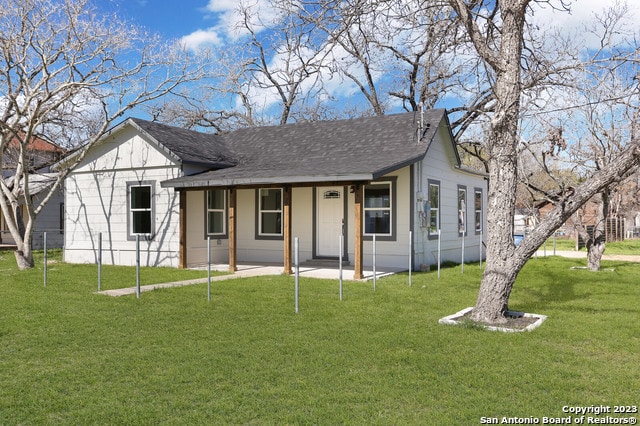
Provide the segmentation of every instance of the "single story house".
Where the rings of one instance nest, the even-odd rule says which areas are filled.
[[[133,265],[137,238],[141,248],[140,260],[143,265],[193,267],[206,264],[209,240],[212,263],[228,265],[234,271],[238,263],[282,263],[285,273],[291,273],[294,237],[298,237],[301,262],[310,259],[337,259],[340,254],[354,266],[354,276],[361,279],[363,267],[371,265],[374,234],[376,243],[376,266],[408,268],[408,251],[412,251],[413,268],[437,263],[439,248],[442,260],[462,261],[478,260],[483,255],[482,232],[484,228],[487,190],[486,176],[462,167],[445,109],[323,122],[303,122],[278,126],[245,128],[221,135],[201,133],[134,118],[117,125],[91,149],[65,181],[65,203],[66,207],[64,258],[66,262],[96,262],[99,233],[102,237],[102,259],[104,263]]]

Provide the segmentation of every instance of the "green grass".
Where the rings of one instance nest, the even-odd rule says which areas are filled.
[[[556,243],[556,250],[567,251],[571,251],[575,250],[575,239],[556,238],[555,245]],[[553,238],[548,239],[546,244],[546,248],[548,252],[553,250],[554,244]],[[544,245],[538,249],[543,251]]]
[[[640,255],[640,239],[627,239],[627,240],[616,242],[611,242],[606,244],[605,254],[630,255]],[[575,251],[575,239],[562,239],[558,238],[556,241],[556,250],[563,251]],[[551,252],[553,249],[553,239],[549,239],[546,244],[547,252]],[[586,251],[586,248],[582,247],[580,251]],[[541,250],[545,249],[543,245],[540,249]]]
[[[62,262],[62,250],[49,250],[47,254],[48,263],[47,270],[47,284],[63,283],[71,279],[77,284],[90,290],[97,291],[98,281],[98,267],[94,264],[66,264]],[[35,252],[35,258],[36,268],[31,271],[19,271],[15,266],[15,259],[11,251],[0,252],[1,259],[0,263],[0,280],[7,280],[14,283],[31,283],[40,282],[44,287],[43,258],[43,252]],[[161,267],[140,267],[140,274],[141,285],[155,284],[200,278],[207,278],[207,270],[180,270],[175,268]],[[129,287],[134,287],[136,283],[136,272],[134,267],[103,265],[101,269],[101,290],[106,290]],[[212,271],[212,276],[226,274],[221,272]]]
[[[581,261],[557,258],[532,259],[522,272],[511,296],[511,309],[549,315],[547,321],[533,333],[495,333],[472,328],[438,325],[437,319],[474,304],[481,272],[476,264],[445,268],[439,280],[435,272],[413,275],[413,287],[407,286],[407,274],[378,280],[375,293],[370,282],[344,282],[344,301],[338,301],[338,282],[300,278],[300,313],[294,314],[293,277],[277,276],[215,282],[211,302],[207,302],[206,284],[153,291],[142,295],[113,298],[95,294],[95,278],[76,265],[54,264],[49,270],[47,288],[42,285],[42,266],[26,272],[15,271],[12,254],[0,254],[0,424],[420,424],[449,425],[479,424],[481,416],[564,417],[562,405],[637,405],[640,379],[640,265],[620,262],[602,262],[614,271],[591,272],[568,269]],[[129,281],[132,268],[124,268],[121,275]],[[186,271],[160,271],[180,277]]]
[[[617,254],[636,255],[640,255],[640,239],[632,239],[623,241],[607,243],[606,245],[605,254]]]

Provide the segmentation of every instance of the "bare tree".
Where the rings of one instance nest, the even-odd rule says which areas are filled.
[[[417,1],[323,0],[281,0],[304,22],[313,25],[318,40],[322,40],[324,48],[329,54],[326,59],[327,66],[332,70],[332,79],[338,80],[365,99],[369,109],[364,114],[384,115],[387,111],[399,107],[409,111],[416,111],[422,106],[432,108],[446,96],[466,85],[464,79],[471,67],[477,65],[477,60],[463,54],[460,50],[462,38],[461,28],[456,20],[452,18],[452,9],[445,4]]]
[[[600,13],[595,13],[593,25],[586,25],[583,34],[590,34],[594,40],[599,38],[601,48],[591,60],[580,67],[582,71],[569,90],[565,86],[562,99],[548,101],[546,108],[553,107],[558,113],[543,114],[533,118],[538,128],[549,128],[543,144],[525,143],[526,149],[538,167],[526,172],[521,168],[522,181],[534,199],[542,199],[554,205],[561,199],[557,195],[571,192],[580,178],[584,179],[607,166],[634,138],[631,124],[636,121],[634,116],[638,97],[635,78],[636,68],[616,59],[613,68],[608,60],[603,61],[603,55],[613,43],[614,34],[625,34],[625,19],[630,12],[626,4],[617,3]],[[588,250],[588,268],[598,271],[607,238],[607,222],[620,211],[623,185],[610,185],[605,187],[590,200],[589,204],[573,215],[572,221]],[[592,225],[592,231],[588,233],[584,218]],[[625,55],[619,52],[615,54],[625,60]],[[564,132],[569,140],[565,140],[562,130],[569,130]],[[551,122],[562,123],[555,126]],[[557,167],[560,162],[565,167]]]
[[[519,124],[522,112],[521,101],[527,87],[535,87],[535,79],[542,85],[545,78],[552,74],[545,68],[554,67],[550,62],[535,61],[546,66],[526,69],[531,50],[526,47],[526,22],[528,9],[535,0],[518,0],[478,1],[448,0],[463,23],[476,51],[486,64],[495,102],[489,123],[487,146],[489,174],[487,248],[487,261],[476,304],[472,313],[472,320],[489,323],[504,323],[510,294],[519,271],[537,248],[581,206],[594,195],[609,185],[620,180],[625,173],[636,165],[640,156],[640,141],[632,140],[622,152],[606,166],[592,175],[572,191],[561,194],[555,207],[516,248],[513,238],[513,229],[518,166]],[[525,84],[525,77],[534,77],[531,83]]]
[[[15,254],[18,265],[22,270],[33,266],[32,239],[36,217],[61,185],[70,168],[82,160],[87,148],[104,136],[114,121],[133,108],[172,93],[183,83],[198,79],[201,75],[197,62],[189,59],[175,46],[163,45],[159,39],[121,22],[117,17],[100,15],[91,7],[88,0],[6,0],[0,11],[0,165],[4,165],[4,154],[10,143],[18,146],[18,157],[10,180],[0,180],[0,208],[17,247]],[[40,136],[77,151],[52,181],[41,202],[36,206],[31,196],[29,182],[31,178],[27,158],[28,144],[35,138]],[[26,213],[24,217],[19,213],[23,207]]]
[[[236,4],[237,23],[235,29],[237,37],[222,48],[213,48],[209,51],[201,51],[196,54],[208,53],[209,57],[216,57],[208,65],[206,82],[185,97],[188,101],[181,100],[157,107],[152,113],[158,119],[191,128],[196,127],[224,132],[235,128],[268,124],[284,124],[291,121],[309,120],[329,114],[321,104],[330,97],[324,90],[321,73],[327,70],[323,60],[327,52],[316,45],[310,24],[299,19],[287,1],[271,0],[269,8],[259,9],[258,5],[243,1]],[[270,10],[264,17],[258,12]]]

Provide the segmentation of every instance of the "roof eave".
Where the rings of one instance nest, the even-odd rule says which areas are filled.
[[[449,135],[450,135],[450,139],[452,144],[453,152],[455,156],[456,165],[460,167],[462,163],[459,152],[458,153],[457,143],[452,130],[450,122],[448,117],[448,113],[444,112],[442,120],[445,122],[446,129]]]
[[[254,178],[250,177],[243,178],[199,179],[177,178],[161,182],[161,186],[165,188],[184,189],[192,188],[215,187],[252,186],[257,187],[261,185],[275,185],[280,184],[284,185],[307,184],[330,182],[345,182],[368,181],[375,179],[373,173],[353,173],[355,174],[337,175],[294,176],[282,177],[258,177]]]
[[[227,161],[216,161],[218,162],[210,161],[201,161],[187,160],[183,160],[182,163],[184,165],[188,165],[198,167],[206,168],[210,170],[218,170],[233,167],[237,164]]]
[[[378,170],[372,173],[373,178],[377,179],[401,169],[412,165],[420,161],[424,158],[425,153],[421,153],[420,155],[414,157],[395,164]]]
[[[480,171],[475,170],[464,166],[455,166],[454,168],[460,172],[468,174],[485,178],[488,178],[488,173]]]

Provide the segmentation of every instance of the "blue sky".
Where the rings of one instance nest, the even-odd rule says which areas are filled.
[[[197,50],[204,47],[220,47],[240,37],[236,29],[239,18],[237,11],[241,3],[252,11],[252,16],[259,16],[269,22],[273,17],[274,9],[268,6],[269,0],[95,0],[96,4],[101,8],[107,11],[116,13],[121,17],[150,31],[161,35],[167,39],[179,39],[184,45],[192,50]]]
[[[267,15],[271,12],[267,0],[95,0],[96,4],[108,11],[116,12],[121,16],[169,39],[177,39],[190,40],[190,47],[196,48],[200,42],[222,45],[228,40],[237,36],[233,31],[236,20],[234,13],[240,3],[251,6],[256,14]],[[565,30],[576,29],[582,25],[596,13],[611,5],[611,0],[563,0],[571,5],[571,13],[557,13],[547,4],[533,5],[534,15],[531,19],[550,25],[555,25]],[[627,1],[633,12],[637,12],[639,8],[635,0]],[[551,4],[558,6],[560,0],[551,0]]]
[[[98,7],[109,12],[115,12],[121,17],[169,40],[179,40],[188,48],[195,51],[208,46],[222,48],[233,43],[243,36],[235,30],[238,17],[235,12],[240,4],[249,5],[252,11],[251,17],[259,15],[268,23],[273,16],[273,11],[268,5],[269,0],[93,0]],[[538,22],[544,26],[554,26],[562,31],[583,35],[586,47],[600,44],[598,39],[589,40],[584,31],[585,22],[593,19],[593,14],[599,12],[611,4],[611,0],[563,0],[571,5],[571,13],[558,13],[547,3],[533,3],[533,16],[528,17],[534,22]],[[336,80],[327,87],[334,97],[342,98],[357,90],[352,86]],[[264,99],[259,103],[266,106],[278,99],[274,93],[261,93]],[[634,0],[630,0],[631,11],[629,19],[638,11],[638,5]],[[551,0],[551,4],[558,6],[561,0]],[[278,60],[275,56],[272,60],[276,66]],[[457,106],[448,104],[445,98],[446,107]]]
[[[206,10],[208,0],[98,0],[96,3],[106,10],[118,13],[122,17],[153,32],[158,33],[167,38],[172,39],[180,38],[200,28],[208,28],[217,17]]]

